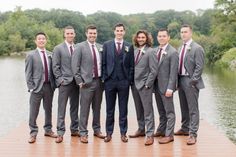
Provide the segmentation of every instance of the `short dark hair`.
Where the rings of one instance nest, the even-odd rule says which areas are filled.
[[[169,36],[169,32],[167,28],[161,28],[157,30],[157,35],[159,32],[163,32],[163,31],[167,32],[168,37]]]
[[[122,23],[117,23],[114,27],[114,31],[116,28],[117,27],[123,27],[125,31],[125,25]]]
[[[47,35],[43,32],[39,32],[35,34],[35,39],[36,39],[38,35],[44,35],[47,39]]]
[[[65,27],[64,28],[63,33],[65,33],[65,30],[69,29],[73,29],[74,31],[74,27],[73,27],[69,25]]]
[[[192,26],[188,24],[184,24],[180,27],[183,28],[190,28],[188,29],[192,30]]]
[[[89,25],[86,27],[86,31],[87,33],[88,29],[96,29],[98,28],[94,25]]]
[[[138,35],[142,33],[146,36],[147,40],[145,44],[150,47],[152,46],[153,42],[153,40],[151,34],[149,33],[145,30],[140,30],[136,32],[136,33],[133,37],[133,42],[136,47],[140,47],[139,46],[137,39]]]

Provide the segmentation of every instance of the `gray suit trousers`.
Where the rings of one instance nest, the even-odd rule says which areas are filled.
[[[79,125],[80,131],[80,135],[82,136],[86,136],[88,133],[87,127],[89,114],[90,110],[90,105],[92,104],[93,115],[93,119],[92,126],[95,134],[100,132],[100,113],[102,98],[103,91],[103,87],[102,83],[100,79],[93,79],[93,81],[84,87],[80,89],[81,98],[80,103],[80,127]]]
[[[154,132],[155,127],[154,116],[152,101],[152,94],[153,88],[147,89],[144,87],[139,90],[138,91],[134,84],[131,88],[132,90],[133,98],[135,103],[136,115],[137,113],[138,129],[139,131],[144,132],[145,130],[145,125],[146,127],[146,136],[152,136]]]
[[[54,93],[50,85],[51,84],[44,84],[41,90],[37,93],[31,92],[30,99],[30,108],[29,119],[30,135],[33,136],[37,136],[38,131],[38,127],[36,123],[36,120],[39,112],[41,100],[43,99],[43,107],[45,111],[45,118],[44,129],[46,133],[52,131],[52,109],[53,93]]]
[[[66,108],[68,100],[69,98],[70,100],[70,113],[71,123],[70,127],[71,133],[78,132],[79,122],[78,114],[79,104],[79,88],[73,80],[70,84],[66,85],[61,85],[59,88],[58,103],[58,107],[57,126],[57,134],[60,135],[64,135],[65,131],[65,120]]]
[[[189,134],[196,137],[199,126],[199,110],[198,103],[199,93],[199,89],[191,85],[190,84],[190,78],[186,76],[184,77],[180,77],[179,82],[179,90],[178,88],[180,103],[182,118],[182,124],[181,129],[186,132],[187,132],[191,133]]]
[[[159,114],[159,125],[157,129],[157,131],[162,133],[166,135],[164,136],[173,136],[174,132],[175,122],[175,113],[173,100],[173,96],[171,97],[166,97],[158,91],[156,91],[155,94],[156,102]]]

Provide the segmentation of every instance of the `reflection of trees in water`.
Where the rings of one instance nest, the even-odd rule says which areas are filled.
[[[236,72],[229,71],[216,69],[206,69],[206,72],[211,79],[210,83],[213,87],[215,100],[218,112],[220,118],[217,121],[230,139],[235,143],[236,143]]]

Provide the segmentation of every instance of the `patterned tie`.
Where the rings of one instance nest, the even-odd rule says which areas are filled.
[[[93,67],[94,77],[97,78],[98,78],[98,70],[97,61],[96,52],[93,44],[92,46],[93,56],[93,60],[94,66]]]
[[[43,54],[44,70],[45,78],[45,83],[46,83],[50,82],[48,80],[48,66],[46,58],[45,51],[41,51]]]
[[[73,52],[73,48],[71,44],[70,49],[70,53],[72,56]]]
[[[183,65],[184,56],[186,44],[185,43],[181,52],[180,62],[179,69],[179,74],[182,75],[182,71]]]
[[[141,50],[139,50],[137,55],[136,56],[135,61],[135,65],[138,63],[141,52]]]
[[[117,49],[117,53],[119,56],[121,49],[121,43],[119,42],[117,42],[118,47]]]
[[[162,48],[161,47],[158,54],[157,55],[157,59],[159,63],[161,56],[162,52]]]

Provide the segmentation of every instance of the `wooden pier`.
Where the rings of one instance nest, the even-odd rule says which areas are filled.
[[[158,138],[155,138],[154,144],[150,146],[144,146],[144,137],[133,139],[129,139],[128,143],[121,143],[119,131],[118,122],[116,119],[115,130],[112,141],[106,144],[103,140],[93,136],[93,132],[91,128],[91,119],[89,122],[89,143],[85,144],[81,143],[78,137],[71,137],[68,127],[63,142],[59,144],[55,143],[55,139],[44,136],[43,125],[43,118],[40,116],[38,124],[40,128],[36,143],[30,145],[27,141],[29,136],[29,130],[26,122],[13,130],[7,135],[0,139],[0,156],[3,157],[79,157],[85,157],[89,156],[93,157],[97,156],[118,157],[136,157],[140,156],[145,157],[153,156],[158,157],[236,157],[236,145],[231,142],[223,133],[221,133],[215,128],[202,119],[200,122],[200,126],[198,140],[196,144],[191,146],[186,145],[186,136],[175,136],[174,142],[172,143],[162,145],[158,143]],[[129,119],[129,129],[128,134],[132,134],[137,128],[136,118]],[[181,122],[177,121],[176,129],[178,129]],[[69,124],[69,120],[67,120],[66,124]],[[104,128],[104,121],[102,125]]]

